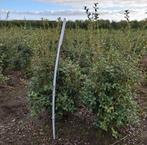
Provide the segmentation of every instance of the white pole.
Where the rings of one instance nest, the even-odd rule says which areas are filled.
[[[53,86],[52,95],[52,125],[53,137],[54,141],[56,139],[55,126],[55,102],[56,88],[56,83],[57,73],[59,61],[60,51],[63,40],[64,34],[66,23],[66,19],[64,19],[62,27],[62,30],[60,36],[60,40],[59,41],[57,53],[55,65],[54,72]]]

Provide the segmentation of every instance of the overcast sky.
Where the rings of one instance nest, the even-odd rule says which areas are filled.
[[[100,12],[100,18],[119,21],[119,20],[123,20],[124,18],[123,14],[124,10],[129,9],[131,13],[129,17],[133,20],[135,19],[139,20],[147,18],[147,14],[145,14],[147,11],[147,0],[96,0],[47,0],[0,0],[0,19],[6,19],[6,15],[8,11],[10,12],[9,19],[41,19],[41,18],[53,20],[57,19],[59,17],[66,18],[71,20],[80,19],[85,19],[86,17],[83,8],[85,5],[92,9],[92,4],[96,2],[99,2]]]

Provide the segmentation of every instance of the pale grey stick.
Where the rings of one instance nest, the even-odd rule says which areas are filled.
[[[56,59],[54,71],[53,87],[52,96],[52,125],[53,137],[54,141],[56,139],[55,124],[55,101],[56,91],[56,87],[57,73],[59,61],[60,51],[63,40],[64,34],[66,23],[66,19],[64,19],[61,32],[60,37],[59,43],[58,46]]]

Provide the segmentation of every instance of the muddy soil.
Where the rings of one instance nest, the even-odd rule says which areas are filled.
[[[27,101],[26,94],[27,90],[26,85],[27,81],[22,76],[20,72],[13,72],[8,74],[9,80],[5,85],[0,85],[0,145],[112,145],[110,144],[117,145],[147,145],[147,119],[145,115],[147,112],[147,82],[145,82],[140,86],[138,90],[140,95],[139,96],[139,103],[142,109],[143,117],[138,127],[134,127],[129,129],[130,133],[125,136],[120,140],[115,141],[108,135],[103,135],[96,129],[87,125],[83,119],[81,120],[77,117],[71,115],[70,119],[62,120],[58,121],[57,126],[57,140],[55,141],[52,140],[51,125],[51,121],[49,115],[46,113],[42,114],[38,119],[32,119],[30,115],[29,108]],[[147,58],[144,62],[144,67],[147,67]]]

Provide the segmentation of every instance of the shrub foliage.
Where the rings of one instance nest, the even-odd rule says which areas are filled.
[[[138,120],[137,107],[133,97],[136,96],[134,88],[139,83],[140,77],[140,72],[138,68],[138,61],[141,56],[146,53],[147,47],[145,39],[146,33],[147,31],[135,30],[130,30],[128,35],[124,29],[117,30],[109,29],[95,29],[89,22],[88,29],[80,29],[77,24],[74,29],[66,29],[64,41],[61,51],[60,63],[59,67],[57,80],[56,109],[57,116],[61,117],[70,113],[73,113],[79,110],[79,108],[83,107],[87,109],[93,114],[94,118],[93,123],[98,127],[106,131],[111,131],[114,136],[116,136],[116,130],[121,127],[129,123],[134,123]],[[2,73],[5,69],[22,70],[30,74],[31,77],[28,86],[28,99],[32,115],[36,116],[46,109],[51,114],[52,86],[53,75],[54,69],[54,65],[60,25],[57,25],[56,29],[34,29],[30,30],[18,28],[5,29],[1,30],[4,35],[0,37],[0,49],[1,57],[0,61],[1,67],[0,69]],[[1,74],[1,78],[5,78]]]

